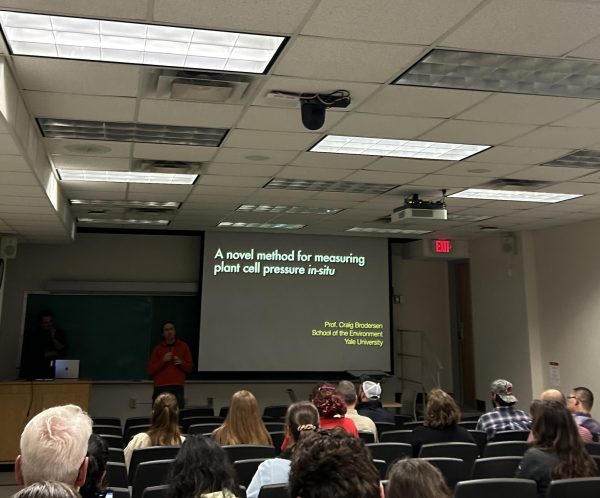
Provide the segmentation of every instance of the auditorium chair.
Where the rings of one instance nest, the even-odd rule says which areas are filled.
[[[215,423],[221,425],[224,419],[220,417],[216,416],[192,416],[188,417],[179,419],[180,423],[183,428],[183,431],[187,433],[191,425],[202,424],[210,423],[215,424]]]
[[[108,447],[119,448],[123,449],[124,445],[123,443],[123,439],[121,436],[109,435],[99,434],[100,437],[107,443]]]
[[[126,419],[125,424],[123,429],[123,433],[125,434],[130,426],[141,425],[145,425],[149,426],[151,422],[150,417],[146,416],[144,417],[130,417]]]
[[[387,431],[382,434],[379,438],[380,442],[395,442],[411,444],[412,430],[396,430],[392,431]]]
[[[358,433],[360,439],[366,444],[374,443],[375,441],[375,436],[372,432],[360,431]]]
[[[110,491],[111,490],[113,494],[113,498],[130,498],[130,492],[129,488],[114,487],[110,487]]]
[[[527,441],[504,441],[502,442],[491,442],[487,443],[482,456],[485,458],[500,456],[523,456],[528,447]]]
[[[413,451],[411,444],[399,443],[390,442],[388,443],[375,443],[367,444],[366,447],[370,450],[372,458],[383,460],[389,465],[397,459],[406,457],[411,459]]]
[[[274,447],[277,454],[279,454],[281,450],[281,445],[282,445],[286,435],[285,431],[276,431],[274,432],[269,432],[270,435],[273,443],[273,447]]]
[[[519,464],[522,459],[520,456],[501,456],[499,457],[482,458],[475,460],[472,476],[473,479],[502,478],[509,478],[514,477]]]
[[[108,462],[106,466],[106,478],[108,487],[127,488],[129,485],[127,473],[127,469],[124,463]]]
[[[140,433],[146,432],[150,428],[150,424],[142,424],[138,425],[131,425],[127,427],[124,434],[124,438],[127,445],[134,436]]]
[[[385,479],[388,467],[388,465],[384,460],[376,459],[371,460],[378,471],[380,476],[380,479]]]
[[[444,443],[440,443],[426,444],[421,446],[419,454],[419,458],[429,458],[438,457],[457,458],[464,461],[466,472],[465,477],[470,476],[473,464],[478,455],[478,449],[477,445],[473,443],[457,442],[446,442]]]
[[[266,460],[265,458],[254,458],[248,459],[234,461],[233,464],[238,479],[238,483],[243,486],[247,488],[252,480],[260,464]]]
[[[144,490],[149,487],[157,486],[167,484],[167,480],[170,468],[174,459],[166,459],[164,460],[151,461],[140,463],[136,469],[132,487],[132,498],[142,498]]]
[[[589,454],[593,456],[594,455],[600,455],[600,443],[592,442],[588,442],[584,444]]]
[[[472,436],[475,440],[476,443],[478,447],[479,455],[482,456],[484,452],[485,448],[487,444],[487,436],[486,432],[482,431],[474,430],[468,430],[468,431]]]
[[[167,493],[169,486],[167,485],[159,485],[157,486],[153,486],[145,488],[142,494],[142,498],[167,498]]]
[[[117,417],[92,417],[93,425],[107,425],[116,426],[120,428],[121,428],[121,419]]]
[[[457,424],[467,430],[476,430],[477,425],[477,421],[461,421]]]
[[[515,441],[527,441],[530,431],[524,430],[510,430],[506,431],[500,431],[496,432],[490,442]]]
[[[284,431],[285,429],[285,423],[281,422],[264,422],[264,424],[268,432]]]
[[[439,469],[445,480],[448,486],[452,491],[458,482],[470,478],[470,469],[462,459],[450,457],[429,457],[431,458],[423,458],[434,466]]]
[[[263,411],[263,420],[269,420],[275,421],[284,419],[288,409],[288,405],[273,405],[271,406],[266,406]]]
[[[497,479],[492,479],[470,480],[457,483],[454,492],[454,498],[504,498],[508,497],[513,498],[538,498],[536,482],[532,480],[509,478],[499,478]]]
[[[221,426],[221,423],[203,423],[201,424],[196,424],[190,425],[187,429],[187,434],[193,435],[196,434],[210,434],[216,429]]]
[[[580,498],[595,497],[600,497],[600,477],[588,477],[586,478],[575,478],[552,481],[548,489],[546,497],[549,498],[571,498],[576,497]]]
[[[175,458],[180,448],[179,446],[149,446],[151,447],[137,448],[132,451],[129,469],[129,483],[133,484],[136,475],[136,471],[140,464],[146,462],[164,460],[171,460]]]
[[[273,458],[277,455],[273,446],[261,445],[227,445],[223,447],[231,463],[240,460],[253,459],[264,458],[262,459]]]
[[[94,433],[100,435],[112,435],[120,437],[124,436],[123,435],[120,426],[110,425],[95,425],[91,426]]]
[[[289,498],[288,485],[287,483],[283,484],[275,484],[262,486],[258,494],[258,498]]]
[[[110,447],[108,449],[108,462],[118,463],[122,463],[125,464],[124,452],[122,448],[118,448]]]
[[[179,411],[179,419],[198,416],[214,416],[214,411],[213,407],[205,406],[198,407],[188,407],[184,408]]]
[[[396,425],[394,421],[394,423],[388,422],[376,422],[375,424],[377,429],[378,437],[381,438],[382,434],[386,432],[396,430]]]

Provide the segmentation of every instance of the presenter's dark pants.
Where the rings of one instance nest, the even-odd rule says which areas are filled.
[[[183,385],[168,385],[164,386],[155,386],[152,397],[153,404],[155,400],[160,394],[167,392],[173,394],[177,399],[179,409],[183,409],[185,404],[184,397],[184,389]]]

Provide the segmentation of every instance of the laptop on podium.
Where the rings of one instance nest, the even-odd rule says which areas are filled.
[[[79,379],[79,360],[73,360],[57,359],[55,362],[55,379]]]

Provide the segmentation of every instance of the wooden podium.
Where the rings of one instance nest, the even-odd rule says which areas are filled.
[[[36,381],[30,382],[24,381],[0,382],[0,463],[13,463],[19,452],[19,444],[21,432],[29,419],[45,409],[54,406],[68,404],[76,404],[87,412],[89,402],[91,382],[87,381],[52,380],[50,381]]]

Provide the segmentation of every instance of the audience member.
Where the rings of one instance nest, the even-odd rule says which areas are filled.
[[[353,437],[341,428],[337,428],[327,431],[321,430],[303,437],[298,443],[293,453],[289,478],[289,493],[291,497],[298,498],[381,498],[382,494],[379,479],[379,474],[372,462],[370,454],[361,441]]]
[[[359,414],[356,409],[356,405],[358,398],[354,385],[351,381],[343,380],[338,383],[337,392],[339,394],[346,404],[347,410],[345,416],[354,422],[359,432],[368,432],[374,434],[376,443],[378,440],[377,431],[374,421],[367,417]]]
[[[179,411],[177,398],[172,393],[162,393],[154,401],[151,417],[151,425],[147,432],[138,433],[133,437],[124,450],[125,461],[128,469],[130,464],[132,454],[134,449],[143,448],[153,446],[178,446],[182,444],[185,439],[180,433],[179,424]]]
[[[359,392],[359,402],[356,407],[357,412],[361,415],[368,417],[376,423],[381,422],[395,423],[394,415],[389,411],[383,407],[380,401],[381,393],[381,388],[380,384],[370,380],[366,380],[361,383],[361,386]]]
[[[198,435],[192,435],[185,440],[172,465],[169,480],[169,487],[167,493],[167,498],[232,498],[241,495],[236,481],[235,472],[222,447],[210,437]]]
[[[87,455],[88,459],[88,468],[85,482],[79,490],[82,498],[104,498],[106,493],[104,486],[104,481],[106,474],[106,468],[109,454],[108,449],[108,445],[103,438],[96,434],[92,433],[89,439]]]
[[[567,398],[567,406],[569,410],[574,416],[577,425],[581,426],[589,430],[592,435],[594,441],[600,441],[600,423],[591,417],[591,410],[593,406],[594,398],[593,393],[587,387],[575,387]]]
[[[319,415],[315,406],[311,402],[303,401],[289,405],[286,415],[286,433],[288,436],[288,448],[277,458],[266,460],[260,464],[246,492],[247,498],[256,498],[258,495],[262,486],[270,484],[288,483],[290,464],[290,458],[296,444],[303,437],[317,430],[319,426]]]
[[[494,410],[484,414],[479,418],[476,429],[487,433],[488,440],[493,438],[496,432],[510,430],[525,430],[529,431],[531,427],[531,419],[524,411],[516,409],[515,405],[518,400],[513,394],[513,385],[505,379],[497,379],[491,383],[491,399]]]
[[[319,388],[312,401],[316,407],[320,418],[320,429],[331,429],[336,427],[340,427],[356,437],[358,437],[358,431],[356,426],[351,419],[345,417],[347,409],[346,405],[343,400],[335,391],[335,386],[324,385]]]
[[[388,472],[388,480],[389,480],[385,494],[386,498],[450,498],[450,492],[444,478],[439,470],[434,466],[425,460],[416,458],[400,460],[393,464]]]
[[[533,446],[527,450],[517,470],[516,477],[535,480],[538,487],[538,494],[540,498],[544,497],[551,480],[582,477],[592,477],[597,475],[597,465],[587,452],[577,430],[575,422],[563,404],[557,401],[542,401],[542,405],[537,410],[532,429],[534,437]]]
[[[88,463],[87,452],[89,438],[92,432],[92,422],[88,415],[75,405],[65,405],[47,409],[32,418],[23,430],[20,441],[20,448],[21,454],[17,457],[15,465],[15,474],[16,482],[21,485],[28,485],[35,482],[50,481],[58,481],[78,489],[85,481]]]
[[[225,420],[222,425],[213,431],[213,437],[220,445],[237,445],[241,444],[272,445],[272,440],[262,420],[257,401],[252,393],[244,389],[233,394]]]
[[[34,483],[24,488],[12,496],[12,498],[81,498],[79,493],[72,487],[64,483],[56,481],[43,481]]]
[[[419,455],[420,448],[424,444],[448,442],[462,442],[475,443],[473,436],[464,428],[456,424],[460,421],[460,411],[454,399],[448,394],[440,389],[433,389],[428,393],[423,426],[416,427],[411,434],[411,443],[413,446],[413,452],[415,456]]]

